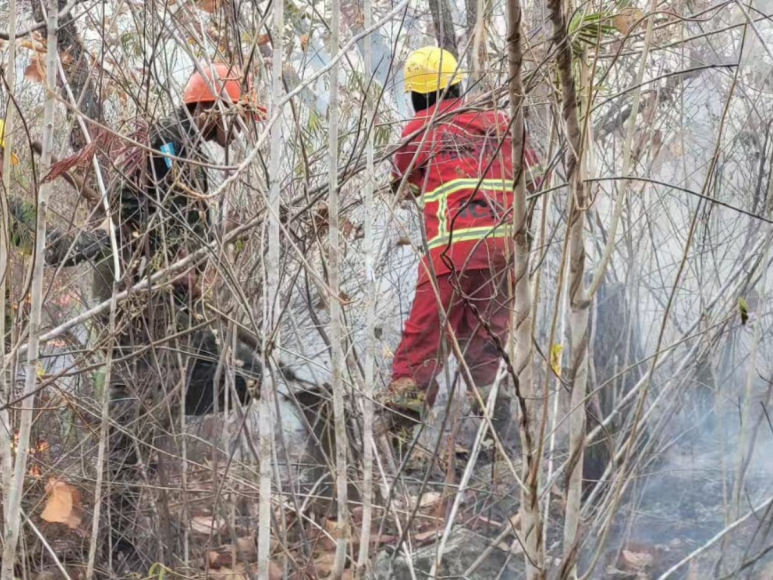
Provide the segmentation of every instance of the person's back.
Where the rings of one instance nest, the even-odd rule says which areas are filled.
[[[415,137],[395,154],[396,177],[402,176],[413,163],[408,182],[414,195],[420,196],[424,205],[424,221],[430,258],[436,275],[446,274],[461,263],[466,271],[489,268],[494,260],[503,260],[511,246],[512,226],[512,148],[509,119],[503,112],[466,109],[462,98],[451,98],[421,111],[405,126],[403,138]],[[428,280],[429,270],[424,267],[420,273],[420,284]],[[536,161],[531,151],[527,150],[527,166],[535,165]]]
[[[423,207],[427,251],[420,264],[416,295],[393,360],[393,376],[384,398],[385,405],[399,412],[386,417],[386,423],[401,423],[400,416],[421,417],[414,409],[432,406],[438,387],[436,379],[452,349],[447,337],[453,335],[462,350],[465,380],[484,388],[494,381],[509,330],[512,304],[510,268],[513,245],[513,172],[510,118],[500,111],[466,108],[461,92],[463,76],[453,55],[441,49],[426,47],[413,52],[405,66],[405,86],[417,114],[403,130],[403,142],[394,155],[393,189],[397,190],[404,179]],[[524,147],[527,179],[535,177],[538,160],[528,147]]]

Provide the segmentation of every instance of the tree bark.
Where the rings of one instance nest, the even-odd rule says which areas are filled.
[[[532,301],[529,274],[529,252],[526,189],[524,162],[525,131],[523,112],[524,95],[521,76],[523,56],[521,28],[522,12],[519,0],[508,0],[508,60],[510,77],[509,90],[512,118],[512,155],[514,178],[514,196],[513,219],[515,238],[514,280],[515,284],[515,321],[514,368],[517,378],[517,387],[520,391],[519,397],[526,400],[527,417],[520,417],[520,433],[524,459],[524,480],[527,488],[521,492],[521,517],[527,580],[536,580],[545,577],[543,536],[539,505],[539,484],[540,458],[537,453],[536,441],[538,432],[536,407],[538,401],[534,387],[533,371],[532,322]]]
[[[347,445],[343,375],[345,362],[343,348],[345,338],[343,334],[340,296],[339,213],[338,169],[338,136],[339,106],[338,101],[339,65],[337,60],[330,70],[330,96],[328,112],[329,122],[329,197],[328,201],[329,221],[328,275],[331,295],[329,299],[332,385],[336,451],[335,472],[337,499],[336,545],[335,559],[331,579],[337,580],[342,576],[345,565],[349,534],[348,516],[347,459]],[[329,53],[334,57],[339,51],[340,0],[332,0],[330,28]]]
[[[280,192],[281,183],[280,172],[282,157],[282,124],[277,121],[272,126],[270,132],[270,180],[267,242],[268,250],[265,265],[266,284],[263,306],[263,367],[259,406],[260,492],[258,546],[258,580],[268,580],[271,548],[271,522],[273,510],[271,501],[272,459],[272,448],[274,437],[273,416],[275,389],[275,381],[279,373],[275,372],[270,358],[273,350],[279,339],[279,278],[281,243],[280,220],[281,205]],[[273,43],[273,69],[271,107],[270,112],[272,116],[279,115],[283,84],[281,73],[283,64],[284,2],[273,5],[272,39]]]
[[[450,4],[448,0],[429,0],[429,5],[433,20],[438,46],[448,51],[456,57],[458,57],[458,52],[455,29],[453,21],[453,17]]]
[[[366,149],[366,180],[364,192],[365,217],[364,226],[365,279],[367,329],[363,395],[362,399],[363,419],[363,477],[362,490],[363,512],[360,536],[360,548],[357,562],[356,577],[360,579],[364,578],[368,567],[372,515],[374,446],[373,434],[374,406],[373,401],[375,360],[376,283],[374,269],[374,224],[375,220],[374,205],[375,178],[374,155],[375,106],[372,91],[365,93],[366,105],[366,122],[369,128]],[[364,63],[366,75],[372,75],[372,59],[373,55],[372,36],[368,35],[364,41]],[[372,23],[372,0],[364,0],[364,25],[367,29]]]
[[[88,55],[79,37],[75,21],[69,12],[59,16],[64,24],[58,29],[57,38],[58,50],[72,58],[65,59],[73,64],[64,66],[68,81],[73,90],[80,111],[89,118],[98,121],[102,119],[102,101],[92,78]],[[70,145],[74,150],[78,150],[86,146],[87,142],[84,136],[80,131],[75,130],[70,133]],[[37,22],[44,22],[41,0],[32,0],[33,12]],[[67,6],[68,0],[57,0],[55,9],[62,12]],[[68,116],[73,115],[68,110]]]
[[[564,533],[565,562],[571,564],[576,557],[575,541],[580,519],[585,425],[585,398],[588,370],[589,322],[589,308],[590,304],[584,284],[585,262],[584,232],[587,198],[579,167],[583,146],[578,114],[578,101],[572,66],[572,50],[567,31],[567,23],[563,8],[562,0],[548,0],[548,7],[553,29],[553,42],[557,49],[557,62],[561,85],[562,111],[568,143],[564,157],[567,181],[570,187],[569,200],[569,290],[570,312],[571,360],[569,378],[571,388],[569,428],[570,434],[570,460],[567,469],[567,503]]]
[[[34,395],[37,378],[37,370],[40,363],[39,351],[43,296],[44,257],[46,238],[47,205],[51,183],[41,184],[37,193],[36,233],[31,288],[31,305],[29,329],[29,341],[24,388],[25,399],[20,414],[19,436],[8,502],[3,506],[6,518],[5,541],[2,562],[2,580],[13,580],[17,545],[21,528],[21,504],[29,450],[29,443],[34,407]],[[48,9],[48,43],[46,93],[44,110],[43,151],[41,162],[41,171],[44,176],[50,168],[56,107],[57,43],[58,12],[54,0],[50,1]]]
[[[13,125],[15,114],[10,98],[4,100],[9,104],[6,110],[2,175],[3,189],[0,193],[0,361],[5,361],[6,333],[10,336],[10,328],[5,325],[7,320],[12,327],[13,316],[6,317],[6,313],[11,312],[10,306],[7,302],[9,251],[8,242],[11,238],[10,205],[7,196],[10,191],[11,181],[11,161],[13,150]],[[13,464],[11,441],[12,428],[10,414],[7,409],[1,409],[0,414],[0,463],[2,487],[1,501],[7,506],[11,488],[11,475]],[[8,44],[8,68],[4,71],[8,92],[12,95],[15,90],[15,79],[16,59],[15,42]],[[11,388],[10,371],[0,370],[0,400],[7,403],[11,398]],[[17,0],[10,0],[8,16],[9,35],[14,38],[16,33]],[[7,366],[11,369],[16,368],[13,362]]]

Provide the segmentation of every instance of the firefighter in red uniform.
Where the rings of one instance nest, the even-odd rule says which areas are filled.
[[[461,91],[463,76],[453,55],[439,48],[425,47],[411,54],[405,66],[404,81],[416,114],[403,131],[403,145],[394,155],[393,189],[397,191],[404,180],[403,191],[408,191],[422,203],[428,253],[421,261],[415,298],[393,361],[393,376],[385,398],[386,407],[397,412],[389,414],[392,425],[402,423],[399,416],[417,418],[433,404],[437,393],[436,379],[451,351],[450,334],[456,336],[473,380],[478,389],[494,383],[501,356],[500,345],[506,344],[510,326],[511,298],[508,283],[508,273],[513,248],[512,233],[513,178],[510,121],[506,114],[491,110],[465,109]],[[526,147],[525,162],[528,182],[533,185],[537,176],[537,160],[533,152]]]

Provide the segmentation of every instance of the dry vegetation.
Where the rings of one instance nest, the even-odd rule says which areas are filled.
[[[10,313],[0,327],[0,441],[3,527],[2,580],[97,577],[246,579],[357,578],[724,578],[773,579],[773,422],[768,414],[773,376],[768,274],[773,240],[773,31],[771,2],[721,1],[429,1],[246,2],[235,0],[0,0],[0,93],[6,126],[0,246],[0,309]],[[423,239],[416,205],[395,197],[389,189],[389,159],[411,108],[402,91],[402,66],[409,51],[435,42],[458,54],[468,75],[466,103],[511,112],[515,136],[524,127],[547,172],[539,192],[526,195],[523,179],[516,181],[513,331],[496,388],[513,395],[514,441],[491,441],[488,418],[473,415],[463,394],[468,368],[452,363],[444,372],[439,404],[428,423],[392,450],[372,432],[373,416],[411,300]],[[239,63],[253,75],[269,117],[249,123],[229,149],[209,148],[207,201],[217,234],[202,250],[158,264],[152,279],[119,274],[106,301],[91,297],[92,265],[46,267],[46,233],[106,229],[104,198],[90,199],[61,177],[67,171],[82,175],[101,195],[117,186],[116,160],[140,140],[144,125],[172,112],[195,60],[217,58]],[[214,329],[218,341],[217,374],[231,388],[236,385],[240,345],[249,345],[261,367],[245,406],[229,395],[215,414],[187,417],[181,405],[192,333],[168,330],[151,343],[132,345],[167,361],[152,380],[132,375],[131,358],[115,355],[123,318],[199,268],[201,295],[192,306],[194,324]],[[117,377],[132,383],[143,413],[120,413],[108,398]],[[128,481],[111,450],[111,432],[130,437],[136,462]],[[10,202],[21,198],[37,207],[36,227],[19,232],[9,221]]]

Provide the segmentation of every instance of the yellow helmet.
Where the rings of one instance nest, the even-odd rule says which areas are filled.
[[[0,153],[4,150],[5,146],[5,123],[3,119],[0,119]],[[15,153],[11,152],[11,165],[17,165],[19,162],[19,160]],[[2,158],[0,155],[0,167],[2,164]]]
[[[443,49],[435,47],[425,47],[415,51],[408,57],[404,69],[404,83],[406,92],[415,92],[423,94],[427,94],[443,90],[447,87],[460,83],[464,80],[464,74],[458,71],[458,63],[455,57],[449,52]]]

